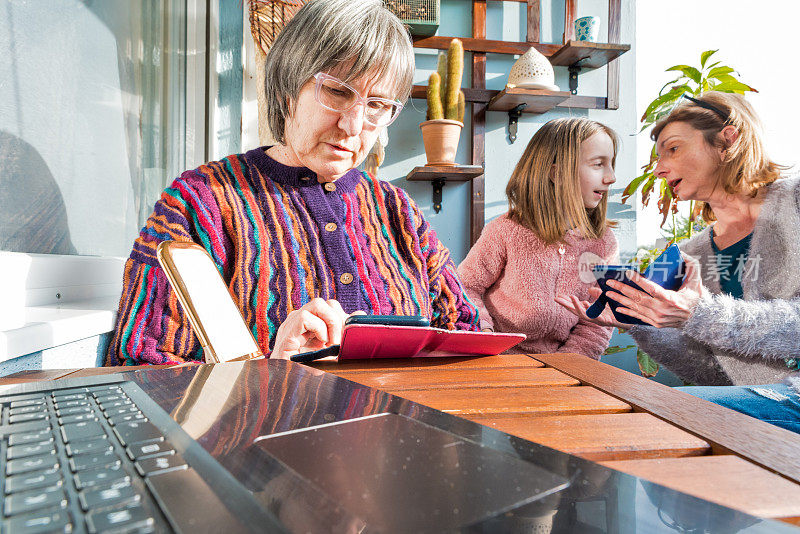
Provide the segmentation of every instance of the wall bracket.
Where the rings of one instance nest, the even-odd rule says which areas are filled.
[[[439,213],[442,207],[442,191],[446,181],[444,178],[438,178],[432,181],[433,193],[433,208],[435,213]]]
[[[515,142],[517,135],[518,120],[520,117],[523,111],[527,106],[527,103],[521,103],[512,109],[508,111],[509,120],[508,131],[508,137],[511,144]]]
[[[574,95],[577,94],[578,82],[578,76],[581,71],[581,67],[576,64],[568,66],[569,78],[569,87],[570,93]]]

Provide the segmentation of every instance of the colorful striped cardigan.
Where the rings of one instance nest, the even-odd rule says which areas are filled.
[[[477,330],[479,314],[464,294],[449,254],[409,196],[403,190],[353,169],[334,182],[322,185],[310,169],[284,166],[267,156],[264,147],[185,171],[163,194],[137,239],[126,265],[116,327],[105,364],[110,365],[158,364],[202,359],[202,350],[156,258],[156,245],[165,240],[191,241],[202,244],[216,262],[262,351],[267,353],[273,345],[277,329],[289,313],[316,297],[338,300],[346,312],[361,310],[371,314],[426,315],[437,328]]]

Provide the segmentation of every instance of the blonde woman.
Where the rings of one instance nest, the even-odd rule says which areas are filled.
[[[556,303],[555,296],[564,293],[588,296],[590,284],[581,275],[579,265],[588,258],[608,262],[618,255],[617,243],[606,217],[608,190],[615,180],[614,166],[618,142],[615,132],[602,124],[583,118],[555,119],[543,125],[530,140],[507,185],[509,212],[487,224],[478,241],[457,270],[467,295],[478,308],[482,329],[526,333],[526,340],[513,349],[536,353],[564,352],[581,354],[597,359],[607,347],[612,329],[578,318]]]
[[[688,382],[702,386],[724,386],[728,387],[688,387],[685,391],[794,431],[800,431],[800,379],[796,374],[800,360],[800,270],[800,177],[782,177],[783,168],[769,159],[760,135],[760,123],[753,109],[741,95],[709,92],[697,98],[688,97],[654,128],[652,135],[659,157],[655,173],[666,180],[680,199],[704,202],[703,217],[711,226],[680,246],[684,252],[695,258],[680,291],[666,291],[638,277],[633,277],[646,293],[612,281],[615,291],[607,295],[621,304],[620,311],[654,326],[634,326],[628,331],[644,351]],[[574,298],[563,301],[584,321],[587,302]],[[597,319],[599,325],[627,327],[616,322],[607,310]]]

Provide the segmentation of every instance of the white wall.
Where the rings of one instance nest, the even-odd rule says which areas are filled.
[[[705,50],[720,49],[714,57],[737,70],[742,80],[757,89],[760,93],[747,96],[764,123],[766,142],[770,156],[779,163],[797,166],[800,161],[796,124],[798,115],[794,105],[796,88],[800,83],[800,73],[791,58],[797,36],[797,22],[800,18],[800,3],[781,0],[763,0],[757,3],[745,0],[674,0],[668,3],[648,0],[636,2],[636,23],[637,31],[636,106],[639,117],[663,84],[675,78],[663,70],[676,64],[699,65],[699,54]],[[657,214],[652,200],[647,216],[640,216],[637,225],[639,246],[650,245],[659,234]],[[639,167],[647,162],[651,143],[645,132],[638,137],[637,158]]]

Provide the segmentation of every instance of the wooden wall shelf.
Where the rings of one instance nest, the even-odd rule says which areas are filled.
[[[560,49],[563,45],[546,43],[502,41],[474,38],[462,37],[457,38],[462,41],[463,49],[468,52],[508,54],[522,55],[531,47],[536,48],[539,52],[548,57],[552,55]],[[454,37],[440,36],[416,38],[413,41],[414,47],[431,49],[446,50]]]
[[[525,113],[544,113],[556,107],[591,109],[609,109],[607,97],[581,96],[568,93],[553,105],[549,104],[562,92],[551,92],[547,95],[517,88],[512,92],[515,96],[510,100],[504,95],[509,89],[502,91],[479,88],[463,88],[466,102],[490,105],[488,111],[509,111],[521,103],[528,103]],[[555,49],[549,59],[554,66],[565,66],[579,69],[575,74],[580,71],[595,69],[606,65],[631,49],[628,44],[597,43],[571,40],[563,45],[548,45],[546,50]],[[426,99],[427,85],[413,85],[411,94],[412,98]],[[447,37],[430,37],[423,40],[435,39],[436,47],[441,46],[445,49],[451,38]],[[544,46],[537,43],[510,43],[526,47],[534,46],[537,50]],[[506,49],[504,53],[518,53]],[[517,101],[511,106],[510,101]],[[510,44],[498,41],[497,43]],[[495,41],[485,41],[491,43]]]
[[[598,43],[570,40],[552,55],[549,59],[550,63],[554,66],[578,66],[584,69],[595,69],[604,66],[624,53],[630,50],[630,45],[623,44]]]
[[[511,88],[507,88],[501,91],[490,100],[488,107],[489,111],[511,111],[521,104],[527,105],[521,111],[524,113],[533,113],[540,114],[551,110],[571,96],[570,92],[519,88],[515,87]]]
[[[483,167],[479,165],[432,166],[416,166],[405,178],[410,181],[427,181],[431,182],[433,190],[432,199],[434,212],[438,213],[442,208],[442,190],[446,182],[466,182],[483,175],[484,171]]]
[[[500,91],[494,90],[464,87],[462,89],[465,95],[465,101],[471,103],[481,103],[486,104]],[[411,98],[426,99],[427,97],[427,85],[414,85],[412,87]]]
[[[483,174],[484,170],[482,166],[474,165],[438,166],[429,166],[416,166],[405,178],[410,181],[433,181],[439,179],[456,182],[465,182]]]
[[[590,109],[608,109],[607,97],[595,96],[569,95],[569,98],[559,103],[556,107],[563,108]],[[468,88],[461,88],[465,94],[465,102],[481,104],[487,104],[501,91],[495,90]],[[426,99],[426,94],[427,86],[421,85],[413,85],[411,96],[413,98]]]
[[[531,46],[547,57],[553,66],[569,66],[577,64],[583,68],[594,69],[603,66],[631,49],[630,45],[624,44],[600,43],[571,40],[564,44],[501,41],[459,37],[462,42],[465,51],[472,52],[523,55]],[[441,36],[414,38],[414,47],[446,50],[454,37]]]

